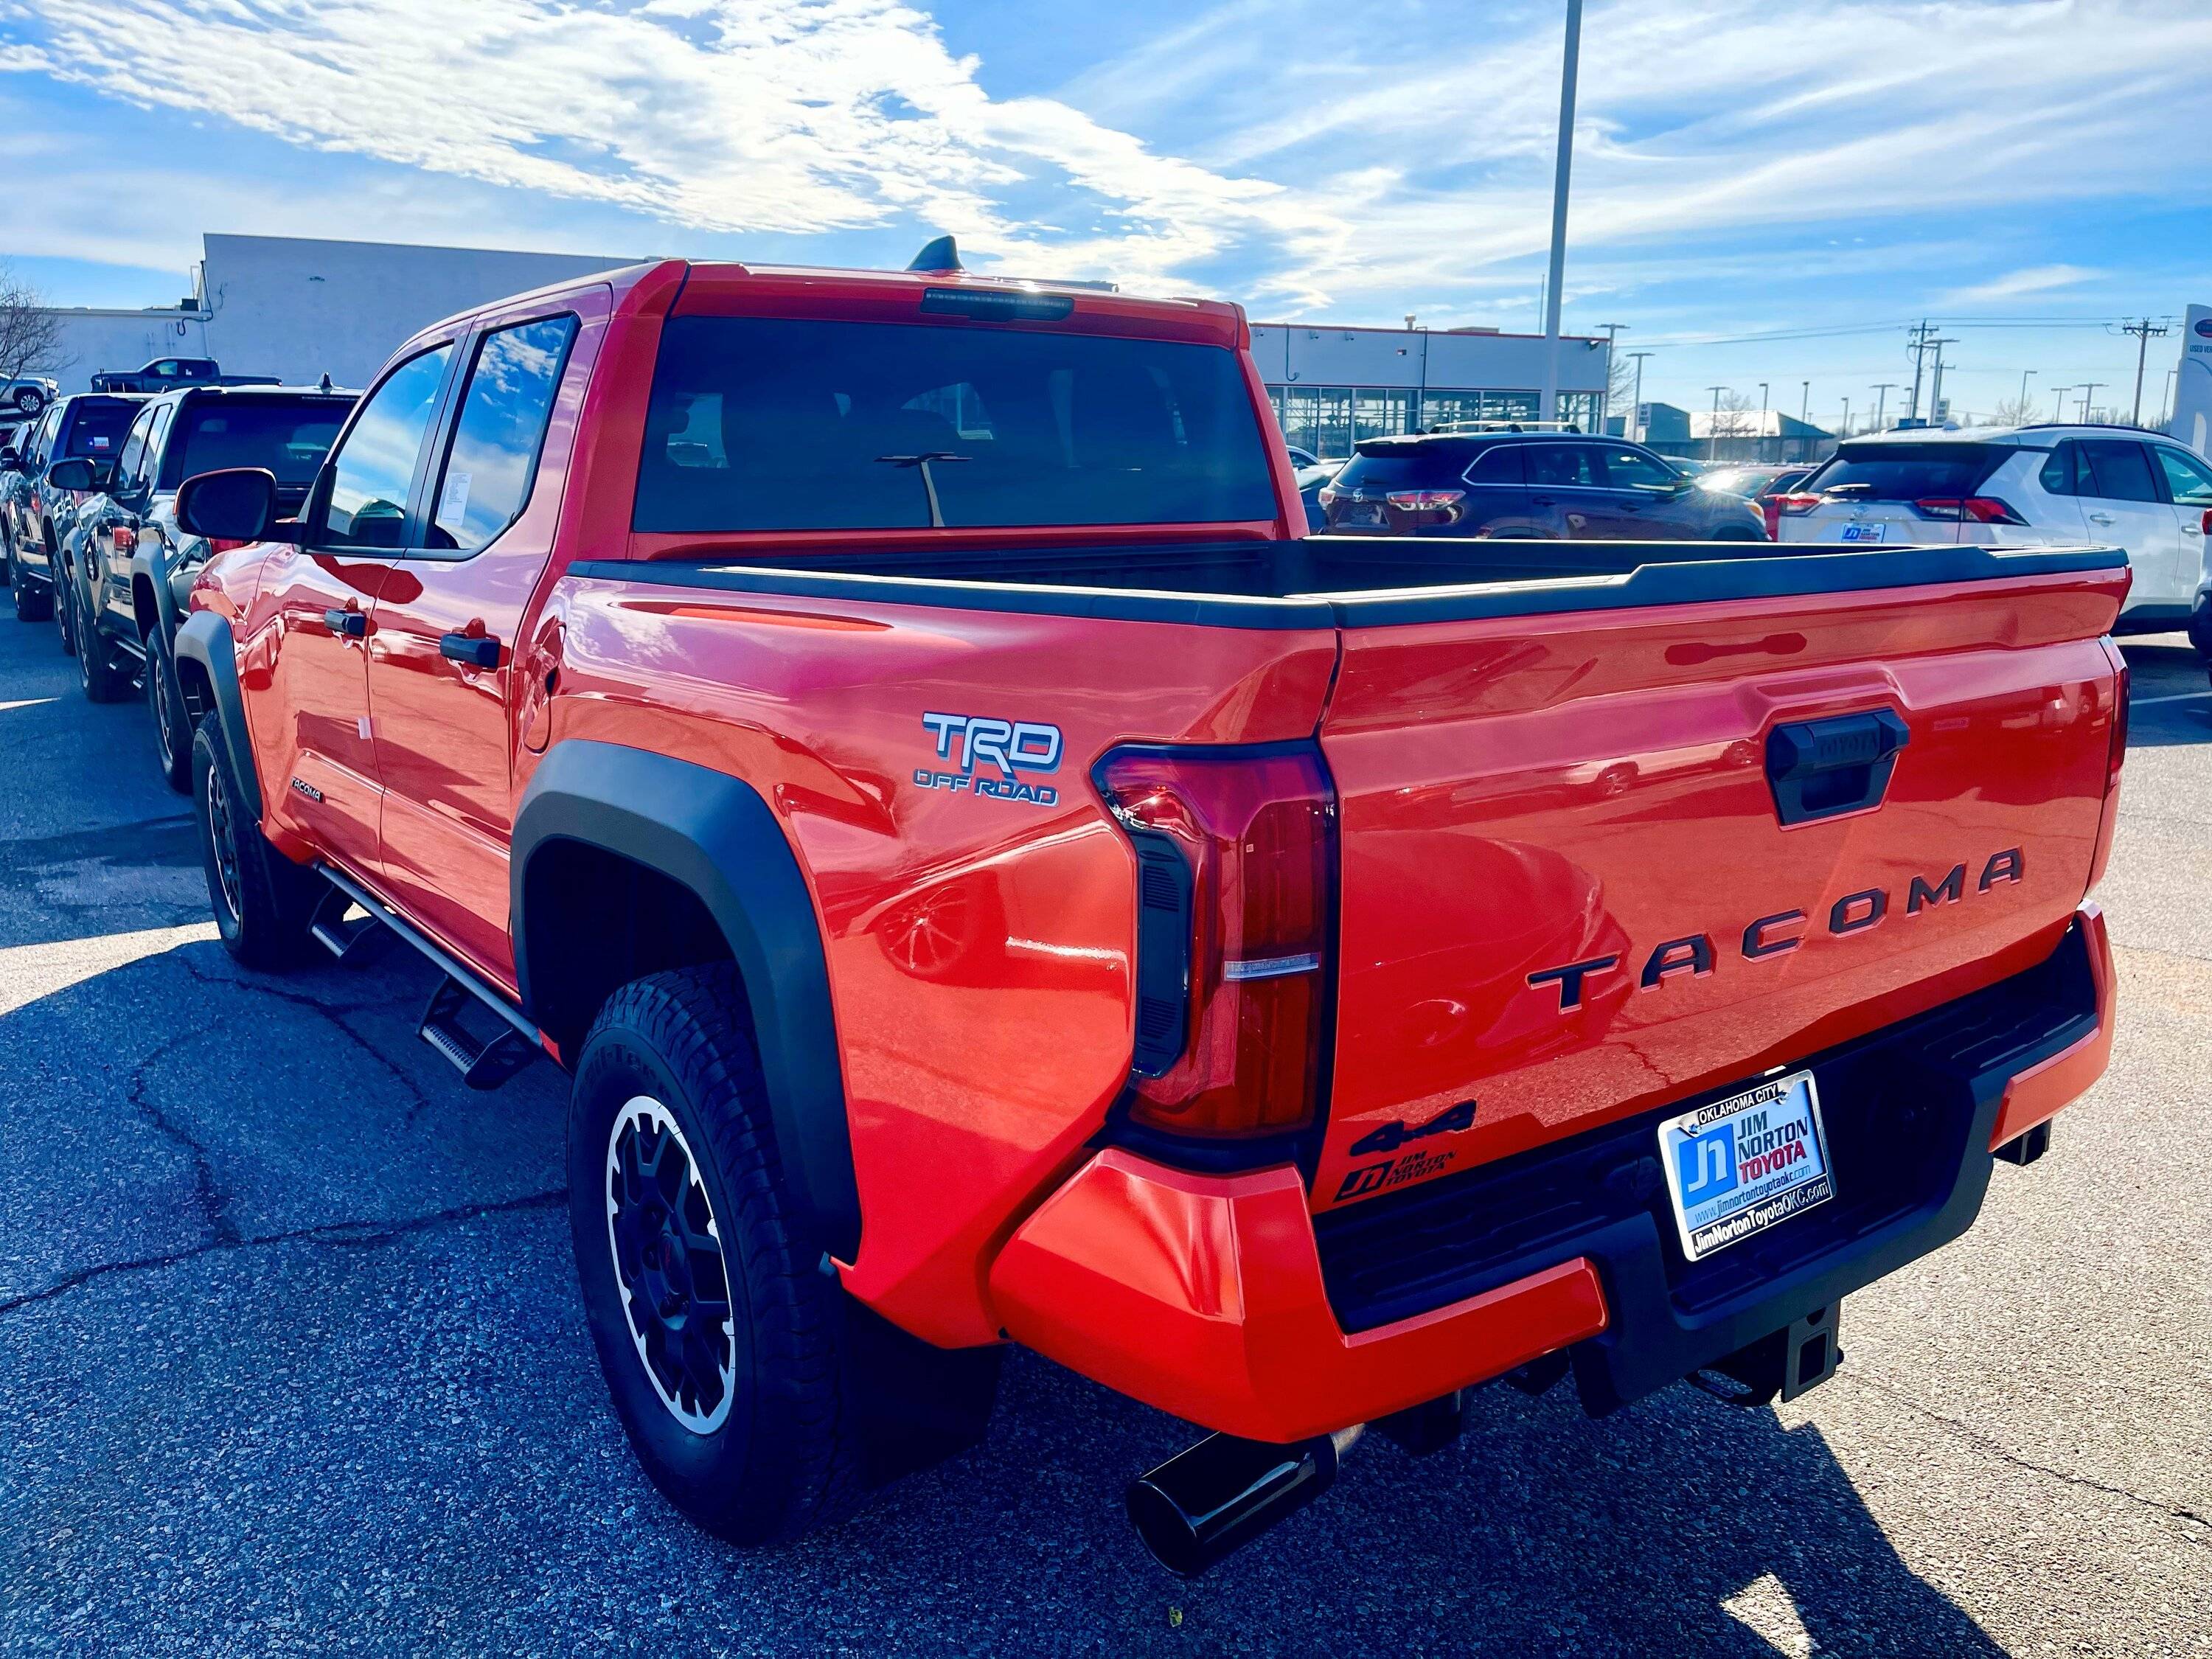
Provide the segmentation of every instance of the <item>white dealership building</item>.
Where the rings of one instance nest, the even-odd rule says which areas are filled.
[[[64,391],[86,390],[93,373],[134,368],[167,355],[215,357],[228,373],[276,375],[288,382],[310,384],[326,373],[337,386],[363,386],[400,341],[434,319],[507,295],[654,257],[644,252],[574,255],[210,233],[189,294],[173,306],[139,310],[59,308],[64,335],[58,374]],[[1255,325],[1253,349],[1289,441],[1322,454],[1346,454],[1355,439],[1400,432],[1449,419],[1534,416],[1545,370],[1543,338],[1488,329],[1384,329],[1303,323]],[[1607,377],[1606,340],[1569,337],[1559,343],[1560,415],[1594,430]]]

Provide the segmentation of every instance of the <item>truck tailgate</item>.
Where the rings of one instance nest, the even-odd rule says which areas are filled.
[[[1369,624],[1347,605],[1341,667],[1321,734],[1341,808],[1340,975],[1329,1121],[1313,1195],[1323,1210],[1524,1149],[1759,1073],[1994,982],[2053,949],[2090,879],[2106,781],[2117,677],[2101,640],[2126,592],[2126,573],[2104,568],[1867,591]],[[1883,726],[1905,739],[1874,805],[1852,806],[1853,767],[1820,773],[1802,803],[1829,813],[1784,823],[1790,790],[1769,777],[1796,755],[1844,761]]]

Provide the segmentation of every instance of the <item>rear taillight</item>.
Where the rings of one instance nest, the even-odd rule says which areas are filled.
[[[1322,485],[1316,493],[1316,500],[1325,509],[1345,498],[1351,493],[1338,487],[1334,483]]]
[[[1455,514],[1465,497],[1465,491],[1455,489],[1416,489],[1388,491],[1385,499],[1389,506],[1402,512],[1438,512]]]
[[[116,526],[112,532],[112,544],[114,551],[119,555],[126,555],[134,550],[136,543],[136,531],[129,526]]]
[[[1095,774],[1100,791],[1139,855],[1139,897],[1136,1036],[1127,1101],[1131,1119],[1148,1127],[1207,1137],[1254,1136],[1292,1129],[1310,1122],[1318,1107],[1325,1054],[1337,860],[1335,796],[1318,750],[1311,745],[1263,750],[1127,749],[1107,756]]]
[[[2124,762],[2130,727],[2130,669],[2124,658],[2117,665],[2114,696],[2115,699],[2108,761],[2106,789],[2108,793],[2118,786]],[[2116,648],[2112,653],[2116,658],[2119,655]]]
[[[1797,515],[1809,512],[1820,505],[1824,498],[1819,493],[1789,493],[1773,498],[1779,514],[1783,515]]]
[[[211,538],[207,541],[210,557],[230,550],[248,545],[248,542],[238,539],[216,538]]]
[[[2129,730],[2131,674],[2127,662],[2108,636],[2100,642],[2113,669],[2106,774],[2101,816],[2085,892],[2094,891],[2101,880],[2108,865],[2117,827],[2118,791],[2125,757]]]
[[[1948,521],[1970,521],[1988,524],[2022,525],[2027,521],[2006,502],[1996,498],[1973,496],[1963,498],[1926,498],[1912,502],[1913,510],[1923,518]]]

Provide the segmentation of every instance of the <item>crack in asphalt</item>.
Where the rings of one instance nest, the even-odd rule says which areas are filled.
[[[377,1247],[434,1229],[481,1218],[553,1208],[566,1202],[568,1193],[565,1186],[504,1200],[477,1202],[392,1221],[345,1220],[261,1235],[212,1239],[192,1248],[154,1256],[95,1264],[76,1271],[40,1289],[0,1301],[0,1316],[54,1299],[100,1279],[114,1274],[161,1270],[211,1255],[294,1244],[353,1248]]]
[[[417,1081],[376,1044],[353,1028],[343,1017],[347,1014],[374,1012],[387,1004],[330,1004],[303,994],[262,982],[204,973],[186,957],[177,958],[187,975],[202,985],[225,987],[270,997],[317,1013],[345,1036],[354,1046],[391,1074],[405,1092],[410,1103],[401,1118],[404,1124],[412,1126],[433,1104]]]
[[[216,1178],[210,1154],[198,1139],[152,1101],[149,1094],[149,1077],[153,1067],[198,1032],[174,1035],[141,1058],[133,1066],[126,1085],[126,1100],[145,1121],[185,1152],[193,1172],[196,1203],[214,1245],[235,1244],[240,1238],[229,1213],[230,1199]]]
[[[2187,1531],[2180,1535],[2201,1546],[2212,1548],[2212,1518],[2194,1510],[2088,1476],[2034,1462],[2013,1452],[1978,1430],[1926,1405],[1890,1384],[1861,1371],[1838,1370],[1837,1377],[1880,1394],[1996,1459],[2021,1470],[2126,1500],[2206,1529],[2203,1536]]]

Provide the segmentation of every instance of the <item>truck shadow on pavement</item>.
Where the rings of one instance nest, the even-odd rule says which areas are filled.
[[[781,1550],[738,1552],[692,1529],[643,1481],[608,1408],[577,1303],[560,1180],[563,1080],[543,1066],[495,1096],[467,1091],[412,1034],[428,976],[410,960],[269,980],[240,971],[215,944],[191,943],[92,976],[0,1015],[0,1155],[20,1178],[0,1221],[0,1629],[88,1650],[264,1653],[356,1644],[399,1650],[517,1650],[580,1651],[609,1629],[640,1633],[653,1653],[1884,1654],[1998,1654],[1980,1627],[1903,1562],[1820,1432],[1677,1389],[1593,1424],[1563,1386],[1540,1401],[1484,1389],[1459,1445],[1419,1462],[1370,1436],[1330,1493],[1198,1583],[1175,1581],[1146,1558],[1120,1513],[1124,1483],[1195,1432],[1026,1352],[1013,1355],[985,1444],[882,1493],[853,1521]]]

